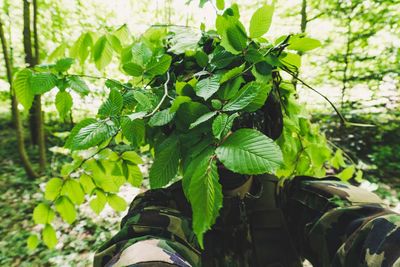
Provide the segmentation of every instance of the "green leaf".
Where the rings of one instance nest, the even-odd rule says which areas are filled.
[[[341,180],[346,181],[353,177],[353,174],[354,176],[356,170],[354,165],[352,165],[346,168],[340,173],[337,175]]]
[[[227,138],[216,150],[216,154],[225,167],[232,171],[243,174],[253,174],[274,173],[276,170],[283,162],[281,149],[273,142],[274,141],[257,130],[251,129],[239,129]]]
[[[86,59],[88,58],[90,50],[93,46],[93,39],[91,34],[89,33],[83,33],[74,44],[70,49],[70,53],[71,57],[79,59],[80,64],[83,65]]]
[[[218,92],[218,96],[222,99],[225,100],[229,100],[233,98],[237,93],[242,85],[245,81],[242,75],[240,75],[240,76],[225,83],[222,87]]]
[[[121,43],[121,44],[125,46],[130,44],[132,40],[131,34],[129,30],[127,25],[125,24],[121,26],[116,30],[115,29],[114,36],[118,38],[118,39]]]
[[[142,164],[144,163],[141,157],[134,151],[127,151],[123,153],[122,152],[121,158],[125,160],[129,161],[135,164]]]
[[[243,30],[242,28],[241,28],[237,25],[230,25],[226,30],[227,37],[229,41],[229,42],[234,49],[238,51],[243,51],[247,46],[247,38],[246,34]]]
[[[123,107],[123,98],[119,91],[115,89],[110,89],[110,93],[108,98],[100,107],[98,113],[99,116],[103,118],[119,115]]]
[[[132,61],[133,62],[143,67],[149,62],[152,57],[152,51],[150,47],[144,42],[140,42],[135,44],[131,47]]]
[[[109,34],[106,34],[107,41],[110,45],[113,50],[119,54],[120,53],[121,53],[122,48],[121,41],[113,34],[107,33]]]
[[[208,56],[204,51],[200,50],[196,52],[195,57],[196,61],[199,66],[203,68],[207,66],[209,60]]]
[[[214,117],[217,113],[216,111],[208,113],[207,113],[198,118],[195,122],[191,123],[190,127],[188,128],[191,129],[192,129],[197,126],[209,120]]]
[[[215,118],[212,125],[212,130],[214,137],[218,139],[219,140],[224,137],[226,136],[231,129],[235,118],[237,118],[239,115],[235,113],[229,116],[227,114],[223,113],[222,113]]]
[[[71,96],[68,92],[64,91],[59,91],[56,96],[55,103],[57,109],[61,118],[65,118],[67,116],[71,109],[73,104],[73,100]]]
[[[172,104],[169,110],[170,110],[170,113],[176,112],[179,108],[181,104],[189,102],[191,102],[191,98],[187,96],[177,96],[172,103]]]
[[[143,93],[138,91],[134,91],[134,97],[136,101],[140,104],[143,109],[139,111],[148,111],[152,109],[153,107],[153,105],[151,101],[148,96],[147,96]]]
[[[47,58],[46,61],[49,62],[53,62],[57,59],[65,57],[65,50],[66,52],[67,44],[65,43],[61,43],[60,45],[53,50]]]
[[[190,126],[190,124],[197,120],[199,117],[209,112],[211,112],[210,111],[207,106],[204,105],[198,102],[189,102],[187,103],[183,103],[177,112],[176,118],[175,121],[177,128],[178,128],[184,131],[188,130]]]
[[[57,79],[56,76],[50,73],[33,73],[30,79],[30,87],[34,94],[40,95],[45,93],[49,91],[55,87],[57,83]]]
[[[83,120],[76,125],[75,125],[67,139],[65,144],[64,146],[71,149],[75,137],[81,129],[89,125],[97,122],[97,120],[92,118],[87,118]]]
[[[171,134],[161,145],[163,149],[156,153],[153,165],[151,167],[149,173],[150,184],[151,188],[158,188],[162,187],[166,185],[176,176],[178,169],[180,155],[179,150],[179,141],[177,136]]]
[[[220,77],[218,76],[213,76],[209,77],[199,81],[196,85],[195,88],[196,95],[197,95],[204,98],[206,100],[210,98],[214,93],[218,91],[219,87],[219,81]]]
[[[217,16],[216,23],[216,28],[218,33],[221,37],[221,45],[229,52],[233,54],[239,54],[247,45],[247,38],[245,30],[238,18],[230,16]]]
[[[69,85],[70,88],[81,95],[87,95],[89,92],[90,91],[88,86],[87,85],[84,80],[82,80],[79,76],[73,75],[67,77],[67,81]]]
[[[165,54],[158,58],[153,57],[150,61],[146,66],[145,73],[146,74],[153,76],[160,75],[164,74],[169,68],[171,64],[172,58],[170,55]]]
[[[85,173],[84,173],[80,176],[79,181],[80,185],[81,184],[84,191],[85,192],[88,194],[91,194],[93,190],[96,186],[93,181],[93,180],[90,176]]]
[[[250,21],[250,26],[249,30],[250,34],[250,38],[257,38],[262,36],[266,33],[267,33],[271,25],[274,11],[274,6],[270,5],[264,5],[255,12],[252,17]]]
[[[140,187],[143,180],[143,175],[140,169],[137,165],[130,164],[128,163],[129,164],[125,164],[124,163],[125,167],[123,167],[124,173],[124,175],[129,183],[133,186],[138,187]]]
[[[243,88],[239,90],[237,94],[224,106],[222,110],[225,111],[233,111],[240,110],[244,108],[248,105],[253,102],[254,99],[258,96],[260,88],[260,86],[254,82],[253,82],[246,84]]]
[[[73,150],[78,150],[87,149],[91,147],[95,146],[104,141],[112,136],[116,133],[116,128],[108,121],[97,121],[90,124],[80,129],[76,135],[75,135],[70,143],[70,148]]]
[[[203,164],[199,164],[194,172],[190,182],[188,198],[191,204],[193,213],[193,230],[196,235],[200,245],[202,248],[204,247],[203,240],[204,233],[211,228],[219,214],[219,211],[222,206],[222,201],[223,197],[222,192],[222,188],[218,181],[219,179],[217,168],[216,161],[206,155],[209,158],[199,161]]]
[[[17,73],[13,82],[14,90],[18,101],[23,105],[26,110],[29,110],[32,105],[34,97],[34,93],[31,87],[30,80],[32,76],[32,74],[31,70],[27,69],[23,69]]]
[[[214,50],[212,58],[210,63],[214,66],[220,69],[226,67],[234,61],[234,60],[238,57],[224,49],[220,46],[219,46]]]
[[[113,54],[113,50],[111,45],[106,36],[103,36],[98,39],[94,45],[92,53],[93,53],[93,59],[98,70],[102,70],[103,69],[111,62]]]
[[[107,200],[106,196],[102,191],[98,190],[95,191],[96,197],[91,200],[89,204],[92,209],[96,214],[100,214],[100,213],[104,208],[107,202]]]
[[[361,183],[363,180],[363,172],[362,170],[358,170],[356,174],[356,177],[354,178],[356,182]]]
[[[336,168],[334,169],[339,169],[341,167],[345,167],[346,165],[346,164],[343,157],[343,151],[339,149],[338,150],[337,149],[333,158],[332,156],[331,163],[332,167]]]
[[[257,95],[252,102],[245,107],[244,110],[249,112],[253,112],[259,109],[263,106],[264,106],[265,102],[267,99],[272,89],[272,84],[264,83],[260,83],[256,82],[255,85],[258,86],[259,86],[258,94]]]
[[[54,248],[58,241],[57,240],[56,233],[52,226],[48,224],[47,224],[43,230],[42,231],[42,238],[47,247],[51,249]]]
[[[311,38],[301,36],[299,37],[295,37],[293,38],[289,41],[290,45],[286,48],[288,49],[295,50],[301,52],[306,52],[312,50],[321,46],[321,42],[318,40]]]
[[[124,118],[121,122],[122,133],[130,143],[134,146],[139,146],[144,142],[145,134],[145,125],[143,120],[136,119],[131,121],[130,119]]]
[[[107,199],[108,204],[116,211],[120,211],[121,212],[127,209],[127,205],[126,201],[122,198],[118,196],[115,194],[108,194]]]
[[[287,52],[279,58],[282,63],[286,66],[290,68],[294,68],[296,69],[300,68],[301,64],[301,57],[300,55],[288,52]]]
[[[63,183],[63,180],[59,178],[53,178],[47,182],[45,190],[45,199],[51,201],[55,200],[58,195],[60,194]]]
[[[122,69],[129,75],[136,77],[142,76],[144,71],[143,67],[137,64],[132,62],[129,62],[122,65]]]
[[[106,35],[107,41],[113,50],[119,54],[121,53],[122,47],[120,40],[114,35],[109,33],[107,34]]]
[[[198,49],[198,44],[201,38],[201,33],[202,32],[193,30],[187,27],[173,27],[173,30],[174,34],[168,38],[169,45],[170,47],[168,51],[173,53],[176,55],[182,54],[186,52],[190,52],[195,51]]]
[[[233,78],[234,78],[240,75],[243,71],[245,67],[245,64],[240,65],[242,66],[236,67],[234,68],[225,73],[221,78],[219,82],[221,84],[222,84]]]
[[[62,186],[61,194],[67,196],[73,203],[78,204],[78,205],[83,203],[84,199],[84,193],[82,188],[79,182],[75,180],[71,179],[67,179],[65,182],[63,188]]]
[[[39,238],[36,234],[32,234],[28,237],[27,242],[27,246],[29,250],[33,250],[38,246],[39,242]]]
[[[171,113],[169,109],[164,109],[164,110],[157,112],[152,116],[148,123],[149,126],[153,127],[158,126],[162,126],[167,124],[174,118],[175,114],[176,113]]]
[[[220,10],[224,10],[225,4],[224,0],[216,0],[216,7]]]
[[[215,109],[220,110],[222,107],[222,102],[218,99],[212,99],[211,102],[212,107]]]
[[[47,204],[41,203],[35,207],[35,208],[33,212],[33,219],[36,224],[44,224],[51,223],[53,220],[55,216],[55,214],[53,210]]]
[[[55,203],[56,209],[60,215],[63,219],[65,221],[69,224],[72,224],[76,219],[77,214],[74,206],[68,197],[65,196],[61,196]]]
[[[250,63],[254,63],[254,64],[264,60],[264,57],[262,53],[257,49],[253,48],[250,48],[246,51],[245,56],[245,60]]]
[[[74,63],[74,59],[72,58],[64,58],[57,60],[57,61],[55,65],[55,70],[59,72],[64,72],[70,69],[73,63]]]

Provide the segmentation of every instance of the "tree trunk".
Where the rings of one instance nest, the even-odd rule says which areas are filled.
[[[28,177],[32,179],[33,178],[38,177],[37,173],[33,169],[28,156],[26,152],[24,141],[23,129],[21,120],[19,115],[18,106],[18,102],[15,95],[13,90],[12,79],[12,68],[8,52],[8,49],[3,27],[2,21],[0,19],[0,36],[5,64],[7,75],[7,79],[10,85],[11,107],[12,114],[12,118],[16,132],[17,146],[18,153],[23,166]]]
[[[301,13],[301,18],[300,29],[303,34],[306,32],[307,24],[307,0],[302,0],[301,10],[300,15]],[[293,78],[292,81],[295,91],[296,90],[297,84],[297,79]],[[298,70],[294,73],[296,77],[299,75],[299,70],[297,69]],[[297,55],[302,56],[303,54],[300,50]]]
[[[29,67],[33,67],[39,63],[39,45],[37,29],[37,1],[33,0],[33,38],[34,42],[33,47],[32,44],[31,24],[30,9],[30,5],[28,0],[23,1],[24,9],[23,7],[24,13],[24,27],[23,33],[24,41],[25,61]],[[41,173],[45,170],[46,162],[46,148],[44,130],[44,126],[40,95],[36,95],[34,98],[33,104],[30,110],[29,124],[30,126],[31,138],[32,144],[37,145],[39,152],[39,163]],[[34,47],[35,54],[33,54],[32,48]]]

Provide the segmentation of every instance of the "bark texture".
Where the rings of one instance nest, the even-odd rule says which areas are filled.
[[[29,157],[26,151],[24,141],[24,137],[22,124],[20,116],[18,109],[18,102],[15,95],[13,90],[12,77],[12,67],[8,51],[7,43],[4,32],[3,25],[2,21],[0,19],[0,36],[3,53],[4,60],[6,69],[7,79],[10,85],[11,106],[12,116],[12,121],[13,121],[16,133],[17,145],[18,153],[22,164],[28,177],[33,178],[38,177],[38,174],[35,172],[29,159]]]

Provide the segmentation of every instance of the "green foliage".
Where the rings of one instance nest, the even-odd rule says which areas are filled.
[[[249,30],[251,38],[255,38],[260,37],[267,33],[270,27],[272,22],[272,18],[274,10],[274,7],[270,5],[264,5],[264,6],[258,9],[253,15],[250,22],[250,26]]]
[[[28,69],[23,69],[17,73],[14,79],[13,84],[15,93],[18,100],[24,107],[27,111],[31,106],[33,101],[34,96],[33,89],[31,89],[30,84],[30,80],[32,76],[32,72]]]
[[[269,138],[260,132],[252,129],[239,129],[227,138],[216,150],[217,157],[226,167],[235,172],[240,173],[251,174],[274,173],[279,168],[282,163],[282,155],[278,146]]]
[[[65,117],[72,107],[71,90],[82,95],[88,94],[89,88],[81,76],[68,73],[74,68],[73,63],[78,60],[82,66],[88,60],[92,61],[98,70],[102,70],[112,62],[117,62],[129,81],[105,80],[105,85],[109,90],[108,98],[102,103],[95,118],[85,118],[73,128],[65,144],[66,148],[70,149],[73,161],[63,166],[59,178],[52,178],[46,186],[45,198],[52,203],[41,203],[34,211],[35,222],[46,225],[45,243],[51,248],[56,243],[51,224],[56,210],[62,219],[71,225],[77,218],[77,206],[88,200],[92,210],[98,215],[107,204],[117,211],[124,211],[128,205],[117,194],[124,183],[141,186],[143,176],[138,165],[144,163],[137,151],[148,151],[154,160],[149,172],[149,181],[151,188],[164,187],[182,176],[185,194],[193,209],[193,228],[202,247],[204,233],[215,223],[222,205],[222,191],[217,171],[220,167],[245,175],[273,173],[281,177],[289,177],[300,174],[323,175],[328,166],[346,168],[342,174],[344,180],[353,175],[338,153],[334,156],[324,137],[316,126],[310,123],[301,107],[296,103],[293,90],[288,90],[288,81],[281,82],[280,72],[299,68],[301,63],[300,56],[286,50],[303,52],[313,49],[320,45],[318,41],[303,36],[283,37],[271,43],[261,38],[270,28],[274,7],[266,5],[257,10],[252,17],[249,27],[249,35],[241,22],[237,5],[233,5],[216,18],[216,30],[196,32],[188,29],[151,29],[138,38],[132,38],[124,25],[97,38],[91,33],[83,33],[70,49],[72,58],[61,58],[54,64],[32,70],[21,70],[14,81],[17,97],[26,108],[31,104],[34,94],[46,92],[56,87],[58,91],[55,103],[61,117]],[[281,106],[284,117],[284,130],[277,143],[258,130],[241,126],[242,121],[261,112],[268,99],[276,100]],[[217,7],[222,10],[225,1],[217,1]],[[44,219],[37,214],[48,214]]]
[[[210,98],[219,88],[219,78],[218,76],[214,76],[199,81],[196,85],[195,88],[196,95],[197,95],[205,99],[206,100]]]
[[[66,116],[70,111],[72,107],[73,103],[72,97],[71,97],[70,93],[69,93],[65,91],[59,91],[56,96],[55,102],[56,106],[57,109],[61,118],[65,118]]]
[[[51,223],[53,220],[55,216],[55,214],[53,210],[52,211],[49,205],[42,203],[35,207],[35,208],[33,212],[33,219],[36,224],[44,224]]]
[[[50,248],[54,248],[57,243],[57,239],[55,229],[50,225],[48,223],[42,231],[42,239],[45,244]]]
[[[156,151],[155,160],[153,164],[150,169],[149,175],[150,181],[150,186],[153,188],[157,188],[162,187],[168,184],[176,175],[178,170],[180,154],[179,147],[179,140],[176,135],[172,135],[163,142],[158,149],[159,152]]]

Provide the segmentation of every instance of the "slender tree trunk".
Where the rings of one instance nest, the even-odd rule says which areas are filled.
[[[300,29],[303,34],[306,32],[307,24],[308,20],[307,19],[307,0],[302,0],[301,10],[300,15],[301,13],[301,18]],[[297,80],[294,78],[291,80],[295,90],[296,90],[297,84]],[[299,75],[299,71],[298,69],[295,73],[295,77]],[[300,51],[298,51],[298,55],[301,56],[304,54]]]
[[[46,142],[44,128],[44,115],[42,109],[41,96],[37,94],[35,101],[37,101],[37,109],[36,113],[37,127],[38,142],[39,152],[39,166],[41,172],[45,171],[47,161],[46,152]],[[33,0],[33,29],[34,49],[35,53],[34,60],[34,64],[36,65],[40,63],[39,41],[38,30],[37,28],[38,24],[37,18],[38,12],[37,0]]]
[[[301,23],[300,27],[301,33],[305,33],[306,32],[307,22],[307,0],[302,0],[301,15]]]
[[[19,115],[18,106],[18,102],[15,95],[13,90],[12,77],[12,67],[9,56],[8,52],[8,48],[3,28],[3,24],[0,19],[0,36],[3,53],[4,60],[7,74],[7,79],[10,85],[11,104],[12,118],[16,132],[17,146],[18,153],[23,166],[28,177],[32,179],[33,178],[38,177],[37,173],[33,169],[26,151],[24,141],[23,129],[21,119]]]
[[[345,102],[345,96],[347,89],[348,78],[349,60],[349,56],[351,52],[351,35],[352,31],[351,24],[351,19],[349,16],[348,21],[349,19],[348,25],[347,32],[346,49],[344,57],[344,66],[342,80],[341,99],[341,109],[344,110]]]
[[[39,63],[39,46],[37,28],[37,1],[33,0],[33,37],[34,43],[32,46],[31,22],[30,9],[30,5],[28,0],[23,1],[24,9],[24,26],[23,33],[24,41],[25,61],[31,68]],[[31,136],[31,140],[33,144],[38,146],[39,154],[39,164],[41,172],[45,170],[46,162],[46,150],[43,118],[41,102],[41,95],[35,95],[32,107],[30,110],[30,116],[29,120]],[[35,54],[33,54],[32,47],[34,47]]]

